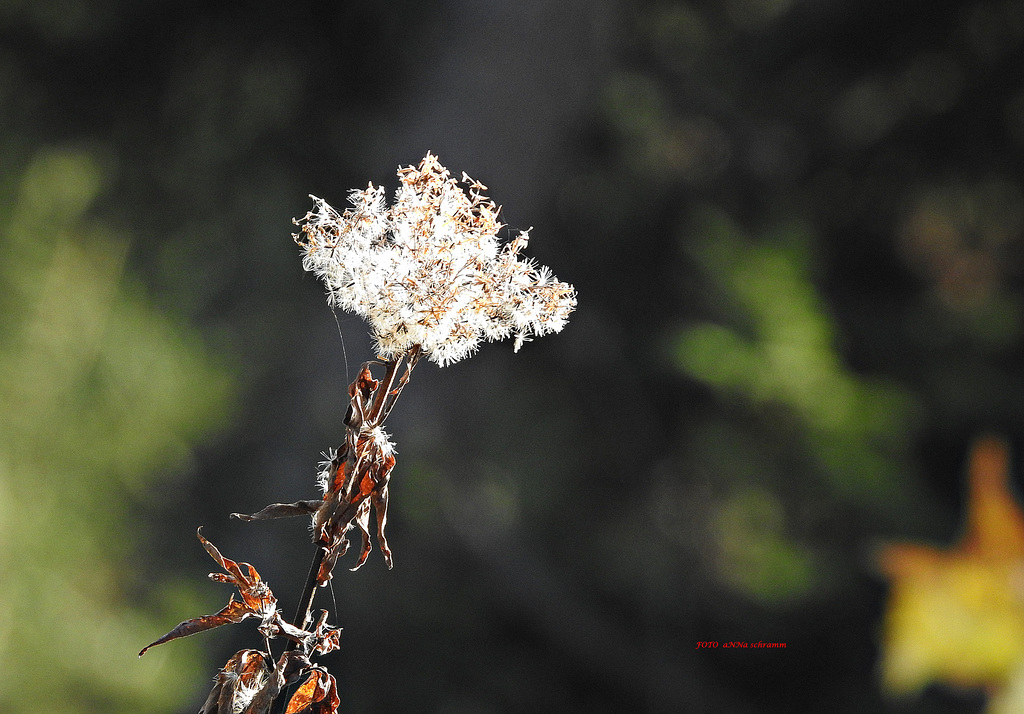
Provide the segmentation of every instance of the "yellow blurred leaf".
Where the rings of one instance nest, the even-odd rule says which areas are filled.
[[[1007,444],[997,438],[985,437],[976,441],[970,458],[968,510],[964,532],[958,544],[948,550],[914,544],[895,544],[885,547],[880,554],[880,569],[892,583],[885,617],[881,668],[885,689],[894,694],[914,693],[935,681],[963,687],[985,687],[995,691],[1007,683],[1024,658],[1024,514],[1008,488],[1009,460]]]

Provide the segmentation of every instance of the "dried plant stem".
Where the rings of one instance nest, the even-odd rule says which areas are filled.
[[[420,355],[420,349],[417,345],[385,363],[385,371],[369,411],[365,416],[365,421],[374,424],[382,423],[394,405]],[[293,622],[296,627],[305,630],[311,620],[311,612],[317,588],[318,575],[330,544],[318,540],[316,549],[299,602]],[[285,714],[287,707],[290,687],[284,687],[270,708],[273,714]],[[347,523],[351,516],[348,509],[355,509],[351,503],[340,520]],[[289,640],[284,652],[293,650],[299,645],[293,640]],[[407,367],[401,379],[398,379],[399,369],[404,361]],[[355,390],[355,382],[351,388]],[[354,443],[355,439],[348,438]]]
[[[244,522],[310,515],[316,548],[292,625],[281,616],[276,597],[251,564],[226,559],[213,544],[197,533],[200,543],[225,572],[210,574],[213,580],[234,585],[240,594],[217,613],[187,620],[139,652],[140,657],[154,645],[253,617],[259,618],[266,651],[245,648],[235,653],[221,670],[200,714],[315,712],[337,714],[340,703],[336,678],[310,659],[340,649],[341,628],[326,624],[330,613],[324,611],[314,626],[311,612],[317,588],[330,582],[336,562],[348,551],[352,531],[362,540],[356,571],[370,554],[374,518],[378,543],[389,570],[393,559],[385,535],[391,475],[396,464],[395,447],[383,426],[422,356],[444,366],[471,356],[481,341],[516,336],[516,351],[532,336],[560,331],[577,303],[574,287],[556,281],[548,269],[518,256],[529,240],[526,231],[502,247],[498,239],[498,206],[481,193],[487,188],[463,175],[464,189],[430,153],[418,167],[399,169],[400,187],[393,207],[386,208],[382,187],[353,192],[353,208],[340,213],[318,198],[293,237],[303,249],[303,267],[323,278],[330,291],[329,302],[368,319],[379,359],[365,362],[348,388],[344,443],[324,453],[317,479],[324,498],[271,504],[252,514],[231,514]],[[279,636],[289,639],[279,659],[274,660],[270,640]],[[292,697],[287,682],[305,679]],[[380,380],[373,374],[384,367]]]
[[[311,611],[317,588],[317,577],[325,552],[324,548],[318,543],[299,602],[293,623],[304,630],[309,621]],[[271,713],[276,714],[285,714],[291,687],[284,687],[271,706]],[[294,650],[299,645],[293,640],[289,640],[284,652]]]

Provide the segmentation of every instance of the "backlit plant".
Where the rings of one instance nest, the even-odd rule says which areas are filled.
[[[499,241],[499,208],[482,193],[487,188],[464,174],[460,183],[429,153],[418,166],[399,169],[400,186],[392,206],[386,205],[384,188],[372,186],[350,192],[351,207],[341,213],[317,197],[293,237],[303,251],[303,267],[323,279],[330,304],[362,316],[368,321],[379,359],[365,362],[350,385],[343,444],[326,452],[317,479],[323,498],[271,505],[252,515],[231,514],[246,521],[310,515],[316,551],[295,619],[290,623],[281,616],[275,596],[252,565],[229,560],[199,533],[200,543],[225,572],[210,574],[211,579],[235,586],[240,594],[217,613],[187,620],[142,650],[184,636],[248,619],[258,619],[263,648],[239,650],[221,669],[200,714],[334,713],[340,704],[335,678],[312,660],[339,648],[341,629],[327,625],[328,611],[312,616],[316,587],[328,584],[337,561],[348,551],[350,531],[360,534],[360,552],[354,570],[367,560],[373,531],[389,569],[393,559],[385,536],[389,482],[396,463],[394,446],[383,426],[421,357],[445,366],[472,355],[482,341],[514,337],[516,351],[532,336],[561,331],[577,302],[574,287],[554,279],[549,269],[519,257],[530,239],[526,231],[503,244]],[[288,641],[282,653],[275,658],[270,642],[278,637]],[[288,697],[288,686],[301,682],[297,690]]]

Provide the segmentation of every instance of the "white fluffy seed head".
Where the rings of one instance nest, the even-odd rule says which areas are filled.
[[[352,208],[340,213],[320,198],[313,197],[313,209],[298,222],[302,231],[294,237],[303,249],[303,267],[324,280],[330,304],[364,317],[369,323],[379,356],[390,359],[417,344],[428,358],[444,367],[471,355],[482,340],[498,340],[515,335],[517,349],[532,336],[561,331],[577,302],[574,287],[556,280],[549,269],[518,257],[530,238],[525,231],[503,246],[496,237],[503,225],[496,220],[500,209],[480,191],[487,188],[463,175],[464,188],[429,152],[419,166],[399,169],[400,185],[393,205],[387,208],[383,188],[372,186],[349,193]]]

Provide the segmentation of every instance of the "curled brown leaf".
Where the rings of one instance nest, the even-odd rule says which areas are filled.
[[[340,704],[335,677],[319,668],[313,667],[307,680],[302,684],[289,701],[285,714],[335,714]]]
[[[292,651],[283,654],[275,666],[269,666],[266,654],[257,650],[244,649],[232,656],[215,678],[215,685],[198,714],[269,714],[275,699],[289,682],[295,681],[311,667],[308,659],[301,653]]]
[[[215,678],[215,685],[198,714],[216,714],[241,711],[251,700],[252,696],[263,687],[267,679],[268,670],[263,654],[257,650],[246,649],[238,651],[231,657]]]
[[[272,619],[277,610],[277,601],[270,589],[262,580],[255,568],[249,563],[238,563],[223,556],[215,546],[203,537],[197,529],[197,537],[210,555],[227,573],[211,573],[209,577],[215,581],[235,585],[243,601],[253,614],[260,617],[266,622]],[[243,566],[247,572],[242,571]]]
[[[206,551],[226,572],[209,574],[212,580],[235,585],[242,601],[235,600],[232,594],[226,607],[217,613],[184,621],[162,637],[142,649],[138,657],[143,656],[151,647],[227,624],[237,623],[249,617],[261,618],[260,630],[267,636],[275,635],[283,621],[278,612],[276,599],[268,586],[263,582],[255,568],[247,563],[238,563],[223,556],[215,546],[204,538],[197,529],[197,536]]]
[[[369,363],[364,364],[349,389],[350,402],[346,421],[346,442],[329,465],[329,470],[324,479],[326,486],[325,498],[313,517],[314,537],[325,551],[317,577],[319,585],[326,584],[338,559],[347,552],[349,545],[348,532],[354,528],[359,531],[361,540],[360,555],[352,571],[362,566],[372,548],[370,521],[372,511],[376,516],[376,535],[388,568],[393,566],[392,555],[385,536],[390,478],[396,463],[393,445],[381,427],[407,381],[418,359],[418,351],[409,352],[402,378],[396,379],[402,359],[389,362],[384,377],[380,380],[373,378]]]

